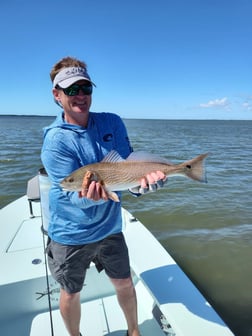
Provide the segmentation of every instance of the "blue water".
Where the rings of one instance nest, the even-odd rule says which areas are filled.
[[[252,121],[208,121],[162,120],[125,120],[134,150],[144,150],[158,154],[177,164],[201,153],[209,152],[206,164],[208,184],[203,184],[179,177],[170,178],[165,188],[158,192],[136,199],[125,192],[122,204],[149,228],[209,300],[237,336],[252,336],[252,174]],[[52,121],[53,117],[32,117],[0,116],[0,161],[1,165],[0,192],[0,208],[25,193],[27,180],[36,174],[41,165],[40,158],[40,150],[42,142],[42,128]]]

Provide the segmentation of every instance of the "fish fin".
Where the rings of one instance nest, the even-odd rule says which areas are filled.
[[[116,193],[112,191],[108,191],[108,195],[109,199],[113,200],[115,202],[120,202],[118,195]]]
[[[170,165],[172,164],[167,160],[166,159],[154,154],[142,151],[135,151],[137,152],[133,152],[127,157],[126,161],[131,161],[140,162],[138,161],[145,162],[149,162],[164,163]]]
[[[120,162],[125,161],[116,150],[113,150],[111,151],[105,156],[101,162]]]
[[[207,180],[204,165],[204,159],[210,154],[206,153],[204,154],[202,154],[191,160],[187,161],[182,164],[186,169],[185,173],[187,176],[188,177],[194,180],[196,180],[200,182],[207,183]]]

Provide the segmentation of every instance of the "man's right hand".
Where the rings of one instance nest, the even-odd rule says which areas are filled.
[[[93,173],[90,171],[88,171],[83,178],[82,189],[79,193],[79,197],[85,197],[89,199],[91,199],[95,201],[102,199],[106,201],[108,200],[108,195],[104,187],[101,183],[101,182],[96,181],[93,179],[94,173]]]

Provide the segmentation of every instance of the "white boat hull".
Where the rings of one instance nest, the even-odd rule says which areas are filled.
[[[42,233],[41,227],[42,223],[41,217],[40,202],[33,202],[33,209],[34,217],[30,217],[28,202],[26,195],[1,210],[0,239],[1,262],[0,289],[1,304],[0,309],[0,335],[9,336],[67,336],[58,308],[59,300],[59,287],[50,274],[46,277],[44,246],[47,238]],[[132,272],[138,299],[139,326],[143,336],[160,336],[164,335],[175,336],[229,336],[233,334],[167,252],[144,226],[123,208],[122,213],[124,221],[124,233],[129,249]],[[85,285],[81,294],[82,308],[82,315],[81,328],[83,335],[98,336],[104,335],[123,336],[127,327],[122,313],[119,307],[113,287],[104,273],[98,274],[93,264],[88,271]]]

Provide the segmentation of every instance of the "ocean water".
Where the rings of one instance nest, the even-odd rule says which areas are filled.
[[[173,120],[125,120],[134,150],[144,150],[158,154],[177,164],[201,153],[209,152],[206,165],[208,183],[204,184],[180,177],[171,177],[161,191],[143,196],[137,199],[125,192],[123,196],[123,206],[133,213],[157,238],[194,282],[237,336],[252,336],[252,157],[252,121],[207,121]],[[0,208],[26,193],[26,181],[36,174],[41,165],[40,150],[42,143],[42,128],[52,122],[53,117],[11,116],[0,116],[0,162],[1,166],[0,185]]]

